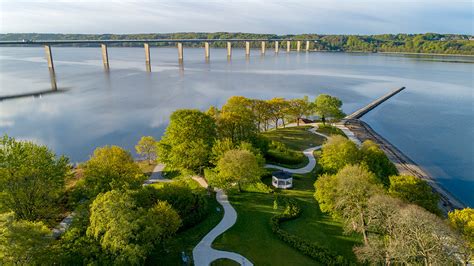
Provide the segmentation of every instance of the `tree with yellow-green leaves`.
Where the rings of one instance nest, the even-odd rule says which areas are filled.
[[[157,153],[156,140],[151,136],[143,136],[139,141],[135,147],[136,152],[141,155],[151,164],[155,161],[157,157]]]

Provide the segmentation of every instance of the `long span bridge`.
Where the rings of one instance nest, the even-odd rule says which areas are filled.
[[[299,52],[303,50],[303,42],[305,51],[309,51],[312,43],[317,41],[313,39],[132,39],[130,40],[38,40],[8,41],[0,41],[0,45],[7,46],[15,45],[26,46],[44,46],[49,69],[54,73],[54,63],[53,59],[52,46],[56,45],[73,44],[96,44],[101,47],[103,65],[105,70],[110,69],[109,58],[107,48],[107,44],[132,43],[143,43],[145,55],[145,65],[147,71],[151,72],[151,59],[150,48],[151,44],[164,43],[177,46],[178,63],[182,64],[184,59],[184,52],[183,43],[202,43],[204,50],[204,58],[209,61],[211,51],[210,47],[212,43],[226,43],[227,55],[229,59],[232,57],[232,43],[245,43],[245,55],[250,57],[251,43],[260,43],[260,53],[265,56],[267,44],[273,42],[274,52],[279,53],[281,47],[286,48],[286,52],[291,52],[292,42],[296,42],[296,51]]]

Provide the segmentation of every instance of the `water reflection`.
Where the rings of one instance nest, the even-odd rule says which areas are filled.
[[[321,93],[336,95],[344,101],[344,112],[350,113],[394,88],[406,86],[406,90],[367,115],[367,122],[376,130],[418,163],[435,173],[440,182],[466,202],[473,203],[473,147],[474,123],[472,78],[473,64],[437,62],[441,60],[457,61],[452,58],[437,57],[435,62],[406,57],[365,54],[295,52],[279,54],[274,52],[270,57],[246,58],[244,49],[233,49],[232,58],[228,57],[226,49],[212,49],[212,62],[205,62],[201,49],[186,48],[186,74],[183,62],[177,62],[176,48],[150,48],[153,53],[152,72],[146,72],[143,66],[143,48],[108,48],[108,55],[113,62],[109,71],[103,70],[100,48],[68,48],[54,47],[56,74],[46,73],[48,67],[44,57],[44,50],[40,48],[0,48],[0,95],[28,95],[0,103],[0,135],[5,134],[46,144],[60,154],[66,154],[74,161],[85,161],[96,146],[113,144],[122,146],[133,152],[135,144],[142,135],[152,135],[159,138],[165,129],[170,112],[180,108],[207,109],[209,105],[222,105],[229,96],[236,95],[266,99],[274,97],[300,97],[307,95],[312,98]],[[56,88],[52,82],[57,79]]]

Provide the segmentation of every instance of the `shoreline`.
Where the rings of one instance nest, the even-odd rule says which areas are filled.
[[[418,177],[428,182],[428,184],[432,187],[433,191],[440,196],[440,208],[445,214],[456,209],[462,209],[466,207],[466,205],[438,183],[435,178],[398,149],[387,140],[377,133],[366,123],[358,119],[348,119],[341,122],[341,125],[345,127],[361,142],[367,140],[371,140],[377,144],[384,152],[392,163],[394,163],[399,173]]]

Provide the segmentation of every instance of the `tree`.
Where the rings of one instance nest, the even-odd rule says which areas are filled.
[[[390,182],[389,193],[394,196],[407,201],[408,202],[416,204],[435,214],[440,214],[440,211],[438,207],[439,197],[437,194],[433,193],[432,189],[425,180],[417,177],[406,175],[401,175],[399,176],[390,176]]]
[[[251,100],[241,96],[233,96],[227,100],[222,109],[217,120],[218,132],[219,138],[229,138],[232,142],[237,143],[241,141],[251,141],[256,138],[258,131],[256,122],[256,118],[252,109],[253,104]]]
[[[144,180],[144,177],[140,169],[133,159],[130,153],[117,146],[105,146],[96,149],[90,159],[81,166],[84,170],[84,185],[86,194],[92,198],[100,193],[115,189],[130,188],[139,188]]]
[[[319,163],[325,171],[331,173],[335,173],[346,165],[351,164],[356,164],[360,162],[360,153],[356,145],[351,141],[343,137],[338,135],[333,135],[335,136],[330,136],[326,142],[322,147],[322,153],[320,158]]]
[[[359,166],[348,165],[336,174],[337,184],[337,193],[334,204],[334,212],[343,219],[346,230],[358,232],[362,234],[364,239],[364,243],[368,243],[367,229],[368,225],[368,217],[367,213],[368,199],[373,195],[380,193],[381,189],[375,176],[364,168]]]
[[[157,155],[156,140],[151,136],[143,136],[135,147],[136,152],[141,155],[145,157],[146,160],[148,160],[149,164],[152,164],[154,160],[156,160]]]
[[[217,175],[216,186],[220,186],[224,188],[228,188],[232,186],[232,184],[237,183],[240,192],[242,185],[252,183],[259,181],[262,173],[262,169],[259,165],[256,156],[250,152],[246,150],[230,150],[225,153],[222,158],[218,161],[216,169],[217,171]]]
[[[284,98],[276,97],[266,101],[269,105],[269,115],[273,120],[275,124],[275,130],[276,128],[277,130],[280,119],[282,122],[284,128],[285,126],[285,121],[284,119],[287,112],[288,103]]]
[[[343,112],[341,109],[342,105],[342,101],[336,97],[331,96],[326,94],[321,94],[316,98],[314,107],[315,109],[316,114],[321,117],[323,124],[325,124],[327,118],[329,117],[337,119],[343,118],[345,114]]]
[[[10,212],[0,214],[0,264],[5,265],[31,265],[42,264],[47,253],[48,247],[52,241],[51,232],[42,222],[35,222],[15,219],[14,214]]]
[[[270,104],[267,101],[255,99],[253,100],[252,101],[252,108],[257,124],[257,129],[260,131],[264,130],[264,131],[268,130],[268,123],[271,118],[270,108]]]
[[[335,175],[325,174],[319,176],[315,183],[314,182],[315,192],[314,197],[318,203],[319,207],[322,212],[329,213],[333,213],[335,217],[337,215],[333,212],[335,208],[335,204],[337,192],[338,181]]]
[[[384,152],[379,148],[377,144],[369,140],[365,140],[360,149],[362,163],[367,166],[369,170],[375,174],[384,185],[388,187],[390,183],[389,177],[398,174],[398,171],[393,163],[389,160]]]
[[[445,222],[435,215],[426,211],[422,207],[411,204],[400,210],[396,224],[393,230],[393,235],[389,248],[393,250],[394,256],[398,262],[406,264],[416,264],[421,263],[425,265],[453,265],[457,260],[453,252],[458,244],[452,232]]]
[[[99,194],[90,206],[90,224],[87,230],[87,235],[99,241],[102,248],[114,256],[114,264],[142,264],[155,245],[161,244],[163,240],[175,233],[181,224],[180,216],[165,202],[159,202],[150,209],[145,209],[138,206],[129,192],[114,190],[108,192]]]
[[[418,206],[411,204],[407,204],[400,200],[387,195],[378,194],[371,197],[368,203],[367,214],[368,218],[368,227],[371,234],[369,238],[369,242],[360,247],[355,247],[355,252],[358,258],[364,262],[370,262],[374,264],[384,264],[388,265],[393,264],[453,265],[459,260],[458,252],[463,244],[459,242],[457,236],[447,225],[442,219]]]
[[[465,247],[461,248],[460,252],[460,256],[462,256],[465,262],[472,260],[474,255],[474,209],[470,208],[465,208],[461,210],[455,210],[448,213],[448,218],[451,226],[462,236],[460,242],[466,243]]]
[[[194,171],[201,171],[209,162],[209,157],[211,153],[211,149],[216,138],[216,125],[214,119],[208,115],[197,110],[190,110],[184,109],[175,111],[170,118],[170,122],[162,138],[158,143],[158,152],[160,155],[159,160],[173,168]]]
[[[288,101],[287,114],[295,120],[296,120],[297,126],[299,126],[300,120],[302,118],[311,114],[312,110],[312,106],[310,102],[309,101],[307,96],[303,97],[305,98],[299,99],[292,99]]]
[[[212,148],[211,156],[211,160],[210,160],[215,166],[219,160],[225,153],[226,152],[235,148],[235,146],[231,139],[227,138],[223,138],[225,139],[220,139],[215,142]]]
[[[68,159],[64,157],[57,158],[54,153],[45,146],[37,145],[31,142],[23,142],[4,136],[0,141],[0,198],[1,202],[0,207],[13,211],[18,219],[25,219],[31,221],[35,221],[39,220],[50,221],[54,219],[58,214],[58,210],[59,202],[64,192],[65,179],[69,171]]]

